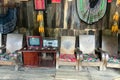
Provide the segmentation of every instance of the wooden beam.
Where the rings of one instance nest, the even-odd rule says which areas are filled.
[[[109,29],[110,24],[109,26],[110,22],[109,24],[110,18],[110,13],[111,7],[111,3],[108,3],[107,6],[107,11],[106,12],[107,16],[106,14],[107,19],[106,17],[107,21],[107,29]]]

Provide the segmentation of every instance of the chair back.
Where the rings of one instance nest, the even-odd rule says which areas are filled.
[[[60,49],[60,54],[74,54],[75,46],[76,37],[74,36],[61,36],[61,40]]]
[[[6,41],[7,39],[6,44],[6,50],[10,52],[11,53],[22,48],[23,44],[23,35],[21,34],[7,34],[7,38]]]
[[[102,37],[102,50],[107,51],[110,55],[117,54],[118,50],[118,39],[117,35],[111,35],[111,31],[109,30],[103,30],[105,31],[101,31],[103,32]]]
[[[95,49],[95,35],[79,35],[79,46],[80,50],[84,53],[82,54],[89,54],[94,53]]]

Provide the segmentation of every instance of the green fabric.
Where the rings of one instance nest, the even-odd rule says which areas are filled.
[[[100,60],[93,54],[83,54],[83,61],[92,62],[96,62]]]
[[[91,9],[90,5],[89,0],[77,0],[77,3],[76,1],[78,15],[80,18],[80,19],[89,24],[91,24],[95,22],[99,21],[99,19],[101,19],[104,15],[106,11],[107,4],[107,0],[99,0],[93,9],[92,7]]]
[[[115,63],[120,64],[120,57],[118,56],[111,56],[108,60],[109,63]]]

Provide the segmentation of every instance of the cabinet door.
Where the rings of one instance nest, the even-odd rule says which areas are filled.
[[[37,52],[23,52],[23,53],[24,66],[38,66],[39,64],[39,56]]]

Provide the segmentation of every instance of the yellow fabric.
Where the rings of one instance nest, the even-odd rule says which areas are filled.
[[[112,26],[112,30],[110,31],[114,32],[118,32],[118,25],[117,24],[113,24]]]
[[[114,15],[113,16],[113,20],[118,22],[119,18],[119,15],[117,11],[116,11]]]
[[[43,21],[43,14],[42,13],[38,13],[37,18],[37,22]]]
[[[116,2],[116,6],[120,6],[120,0],[117,0]]]
[[[39,27],[39,32],[42,33],[44,33],[44,27],[42,26]]]

